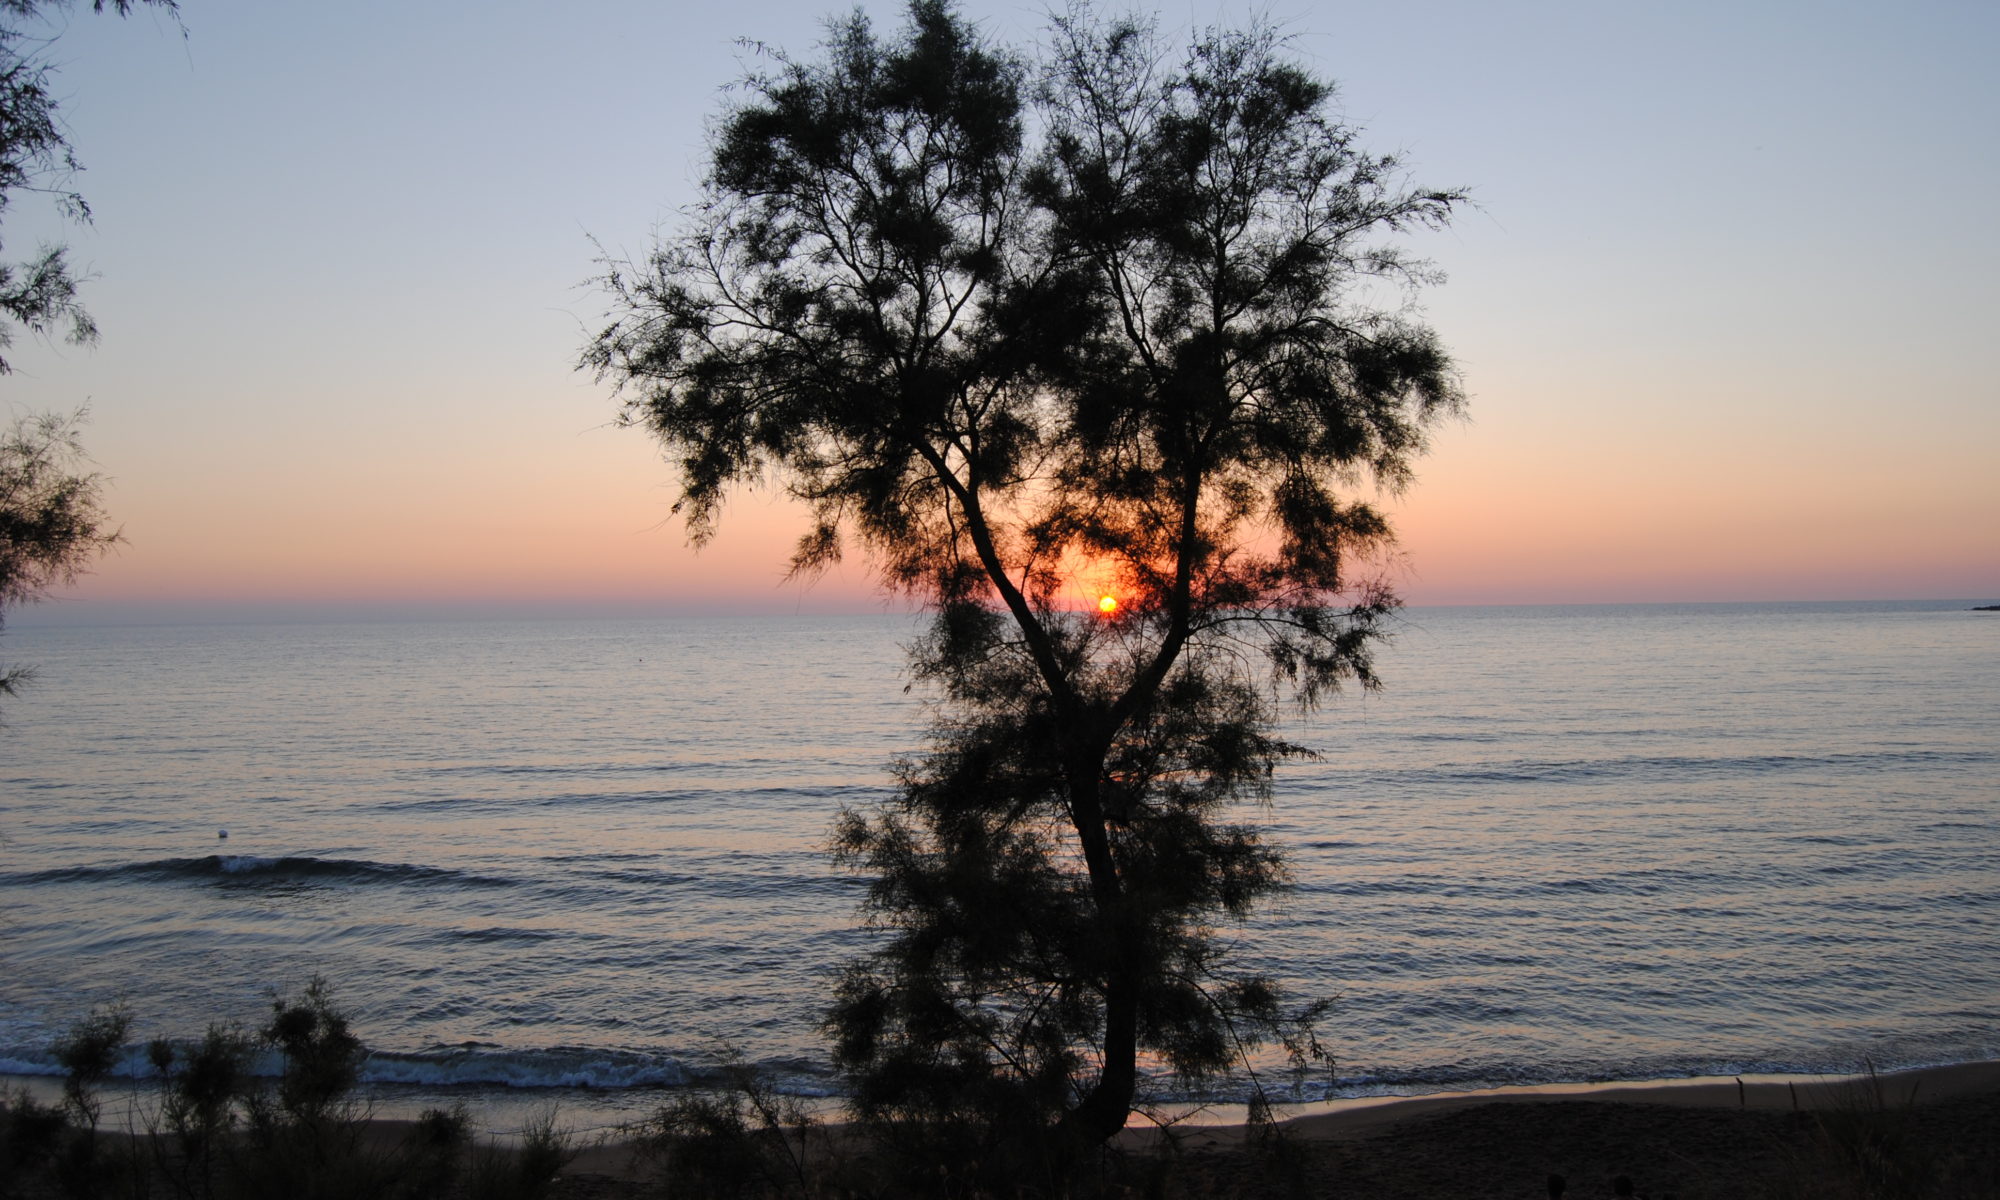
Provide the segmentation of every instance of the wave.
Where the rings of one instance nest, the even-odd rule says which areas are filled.
[[[544,1049],[504,1050],[479,1044],[414,1052],[378,1052],[370,1055],[363,1068],[362,1079],[368,1083],[442,1087],[565,1088],[619,1089],[684,1086],[697,1080],[684,1063],[670,1055],[628,1051],[563,1047]]]
[[[1860,752],[1817,755],[1770,754],[1730,756],[1667,755],[1448,764],[1405,770],[1370,771],[1365,767],[1340,777],[1339,786],[1350,791],[1371,780],[1386,784],[1483,784],[1562,783],[1608,779],[1636,778],[1652,784],[1679,779],[1735,778],[1829,770],[1844,774],[1910,770],[1914,768],[1953,768],[1990,766],[2000,759],[1993,751],[1908,750]],[[1301,779],[1310,789],[1315,783]]]
[[[724,1082],[725,1073],[719,1066],[690,1063],[666,1053],[600,1048],[564,1047],[507,1050],[488,1043],[472,1042],[417,1051],[373,1051],[363,1060],[358,1078],[363,1085],[502,1090],[553,1089],[623,1090],[714,1085]],[[830,1095],[830,1075],[825,1069],[789,1059],[748,1065],[754,1072],[779,1080],[786,1091],[802,1094]],[[62,1076],[64,1070],[46,1048],[0,1047],[0,1076]],[[131,1045],[124,1050],[110,1075],[130,1082],[154,1080],[157,1074],[144,1047]],[[247,1068],[254,1078],[273,1079],[283,1074],[283,1057],[270,1049],[253,1053]]]
[[[461,815],[508,814],[544,809],[593,810],[635,807],[670,811],[687,807],[724,806],[732,808],[766,802],[804,801],[820,807],[836,803],[864,803],[893,795],[892,790],[876,784],[820,783],[790,786],[781,785],[568,793],[531,797],[458,795],[382,800],[366,805],[373,811],[387,813],[433,813],[445,810]]]
[[[799,766],[796,756],[745,756],[725,759],[684,759],[638,763],[606,762],[492,763],[425,766],[414,769],[419,774],[437,777],[500,777],[519,776],[573,778],[637,776],[648,777],[689,774],[736,776],[770,771],[795,772]],[[872,756],[838,764],[857,769],[887,773],[888,756],[878,761]]]
[[[134,863],[60,868],[0,875],[0,884],[42,884],[76,882],[164,882],[201,881],[223,886],[314,882],[399,885],[403,886],[510,887],[514,881],[447,868],[412,864],[298,856],[216,855],[189,858],[171,858]]]

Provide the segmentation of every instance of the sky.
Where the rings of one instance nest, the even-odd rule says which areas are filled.
[[[713,6],[597,0],[566,3],[183,0],[180,25],[148,8],[125,20],[76,11],[48,49],[94,225],[71,226],[26,195],[0,221],[8,258],[60,239],[92,276],[84,296],[103,337],[87,350],[18,336],[0,384],[0,416],[90,406],[87,439],[128,542],[57,600],[7,615],[10,625],[279,610],[867,612],[884,606],[858,558],[810,586],[781,579],[799,514],[768,492],[739,496],[699,556],[670,514],[675,479],[643,432],[615,427],[616,399],[573,364],[607,304],[590,282],[599,250],[638,256],[698,193],[706,128],[753,57],[743,38],[810,52],[835,4],[820,0]],[[1414,605],[2000,597],[2000,389],[1989,363],[2000,302],[2000,91],[1989,75],[2000,11],[1993,3],[1372,4],[1279,0],[1253,8],[1206,0],[1157,10],[1169,30],[1271,18],[1307,66],[1340,82],[1340,111],[1373,150],[1405,154],[1417,184],[1470,187],[1477,204],[1449,229],[1408,243],[1449,275],[1422,303],[1465,374],[1469,419],[1442,427],[1412,489],[1393,499],[1402,594]],[[968,0],[964,10],[1000,41],[1031,43],[1044,24],[1042,5]],[[869,0],[859,7],[890,28],[901,6]]]

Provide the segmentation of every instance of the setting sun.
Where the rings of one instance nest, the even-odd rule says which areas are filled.
[[[1099,612],[1107,615],[1115,612],[1118,607],[1118,601],[1113,595],[1102,595],[1098,602]]]

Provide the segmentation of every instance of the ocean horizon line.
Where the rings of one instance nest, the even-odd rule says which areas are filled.
[[[363,625],[508,622],[711,620],[745,621],[866,618],[919,619],[925,610],[888,603],[783,606],[756,602],[689,603],[645,600],[339,601],[94,601],[87,598],[59,599],[10,614],[5,631],[248,625]],[[1816,609],[1831,611],[1938,611],[2000,604],[2000,593],[1981,596],[1888,596],[1820,598],[1412,602],[1401,607],[1401,613],[1491,611],[1794,611]]]

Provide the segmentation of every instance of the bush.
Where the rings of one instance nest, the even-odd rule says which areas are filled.
[[[260,1032],[264,1041],[284,1054],[285,1066],[278,1087],[278,1107],[302,1124],[315,1125],[330,1114],[356,1084],[366,1048],[352,1032],[348,1016],[334,1006],[326,979],[316,974],[298,999],[274,998],[272,1022]]]
[[[211,1024],[202,1041],[180,1054],[166,1039],[156,1039],[148,1045],[148,1057],[159,1078],[162,1092],[153,1146],[157,1162],[182,1195],[209,1197],[216,1193],[216,1157],[237,1120],[235,1105],[252,1084],[249,1073],[250,1041],[238,1030]]]
[[[798,1099],[782,1095],[743,1061],[740,1052],[725,1045],[718,1064],[726,1086],[721,1091],[689,1093],[664,1106],[644,1129],[641,1141],[659,1161],[669,1194],[706,1197],[807,1196],[818,1194],[809,1161],[817,1119]]]
[[[37,1167],[53,1158],[61,1145],[68,1126],[67,1116],[61,1106],[38,1104],[24,1087],[9,1093],[0,1093],[0,1178],[22,1178]]]
[[[95,1089],[115,1068],[130,1026],[130,1013],[120,1004],[107,1008],[93,1008],[88,1016],[76,1022],[52,1047],[53,1055],[65,1071],[64,1105],[93,1136],[101,1114],[101,1105]]]
[[[430,1108],[421,1113],[404,1146],[404,1184],[411,1195],[427,1197],[450,1195],[458,1178],[460,1166],[470,1142],[470,1116],[463,1102],[456,1102],[448,1108]]]
[[[426,1110],[399,1143],[366,1125],[367,1108],[351,1099],[367,1051],[325,980],[316,976],[297,997],[273,997],[270,1022],[254,1033],[213,1024],[199,1042],[178,1045],[161,1037],[145,1047],[158,1086],[156,1103],[135,1109],[131,1140],[117,1142],[118,1154],[103,1153],[94,1134],[103,1111],[97,1088],[117,1068],[131,1020],[123,1007],[94,1010],[57,1040],[52,1051],[66,1072],[61,1103],[41,1105],[24,1090],[0,1094],[0,1200],[17,1196],[180,1197],[189,1200],[436,1200],[532,1200],[544,1196],[576,1151],[572,1132],[559,1126],[553,1109],[530,1122],[516,1145],[473,1145],[470,1117],[462,1103]],[[274,1088],[251,1075],[251,1058],[259,1043],[279,1051],[285,1064]]]
[[[528,1123],[517,1147],[488,1144],[473,1153],[463,1194],[470,1200],[533,1200],[546,1195],[559,1172],[576,1156],[573,1134],[558,1125],[556,1110],[552,1107]]]

